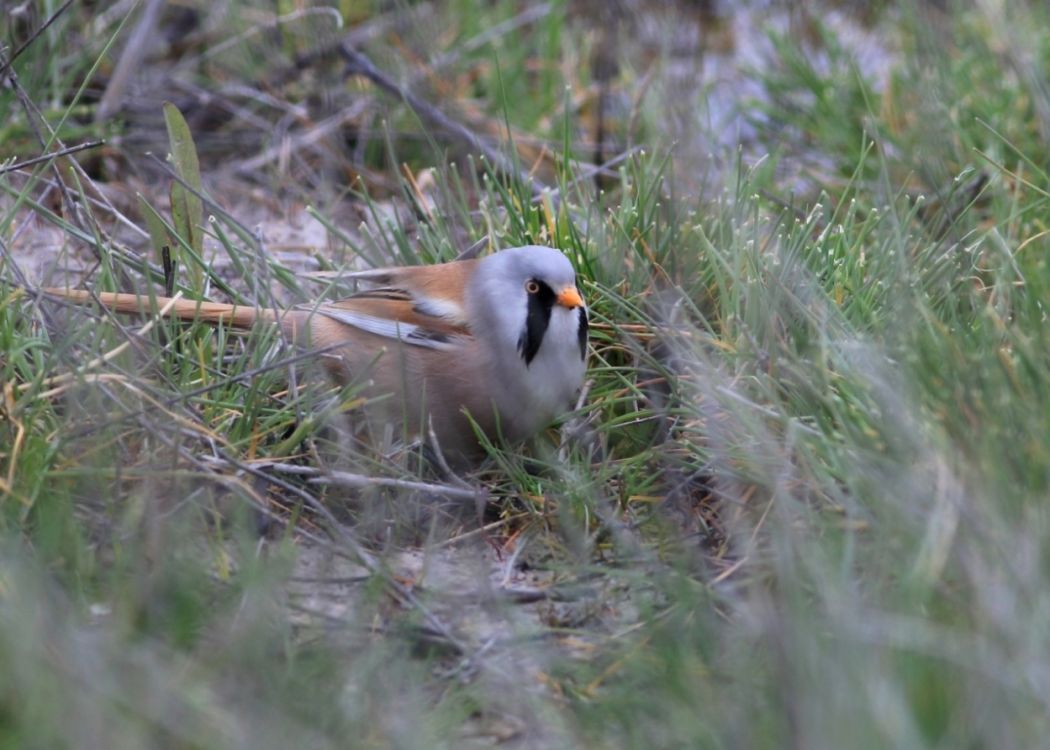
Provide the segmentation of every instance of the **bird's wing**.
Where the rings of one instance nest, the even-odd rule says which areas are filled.
[[[464,328],[468,327],[464,300],[466,285],[476,269],[478,260],[463,260],[434,265],[385,268],[350,273],[342,277],[376,284],[378,288],[362,292],[349,299],[383,299],[397,301],[408,300],[412,311],[422,319],[432,322],[439,321]],[[414,321],[426,326],[424,320]]]
[[[309,308],[312,313],[378,336],[399,340],[407,344],[436,349],[454,349],[470,337],[463,296],[466,283],[474,269],[474,261],[459,261],[440,265],[384,269],[354,273],[350,277],[383,285],[374,289],[366,290],[340,301],[320,304]]]

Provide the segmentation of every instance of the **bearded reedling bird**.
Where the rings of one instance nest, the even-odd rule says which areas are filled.
[[[349,273],[344,276],[378,285],[343,300],[302,306],[284,312],[224,304],[178,300],[167,316],[246,328],[262,323],[277,323],[295,343],[330,352],[324,359],[329,372],[339,383],[369,381],[368,395],[393,394],[371,417],[406,426],[418,436],[432,423],[441,451],[459,464],[484,455],[470,421],[472,418],[487,436],[517,441],[534,435],[572,407],[585,373],[588,326],[587,308],[576,286],[574,270],[568,258],[555,248],[527,246],[502,250],[486,257],[427,266],[396,267]],[[135,294],[97,293],[103,306],[119,312],[148,312],[150,300]],[[95,299],[87,291],[48,289],[47,293],[84,303]],[[163,306],[170,300],[157,298],[156,305]]]

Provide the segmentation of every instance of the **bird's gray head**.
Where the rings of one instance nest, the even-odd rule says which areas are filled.
[[[586,308],[575,283],[575,272],[569,260],[558,250],[541,246],[527,246],[501,251],[482,259],[465,292],[472,332],[490,353],[491,377],[500,384],[492,396],[500,415],[502,431],[508,436],[533,434],[572,407],[585,374],[588,324]]]
[[[505,353],[512,348],[528,367],[540,351],[546,340],[552,355],[565,356],[559,352],[569,346],[574,347],[581,361],[586,353],[587,317],[585,304],[577,289],[575,271],[569,259],[560,251],[546,246],[525,246],[500,251],[482,259],[468,291],[468,304],[476,303],[478,328],[475,334],[497,340]]]

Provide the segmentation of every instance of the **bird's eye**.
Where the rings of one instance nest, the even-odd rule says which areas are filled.
[[[527,293],[532,294],[537,294],[540,289],[539,283],[535,280],[531,279],[526,282],[525,287]]]

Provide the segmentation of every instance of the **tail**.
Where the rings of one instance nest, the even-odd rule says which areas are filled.
[[[248,329],[258,323],[281,323],[283,327],[294,328],[293,316],[281,315],[271,309],[178,299],[167,313],[166,317],[190,321],[201,321],[217,325],[222,324],[241,329]],[[44,288],[43,292],[49,295],[66,299],[82,305],[90,304],[97,301],[110,310],[126,313],[149,314],[173,301],[171,297],[152,298],[135,294],[100,292],[94,294],[83,290],[55,288]]]

